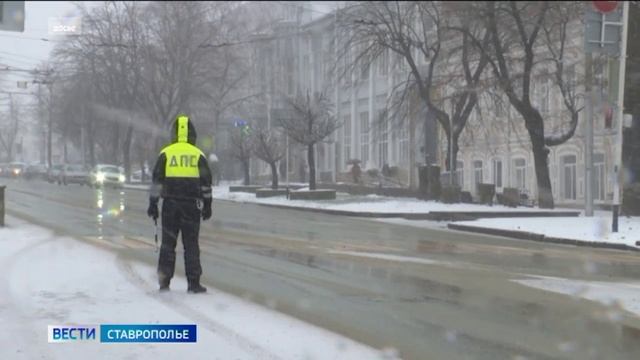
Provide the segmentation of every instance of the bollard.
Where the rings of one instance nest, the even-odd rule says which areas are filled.
[[[5,190],[6,186],[2,185],[0,185],[0,227],[4,227],[5,223],[4,224],[5,207],[4,203],[5,195]]]

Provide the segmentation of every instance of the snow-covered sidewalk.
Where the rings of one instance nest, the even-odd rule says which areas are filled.
[[[213,289],[203,295],[186,294],[186,281],[181,276],[173,280],[171,293],[158,293],[156,289],[155,272],[152,267],[144,264],[126,262],[112,252],[94,247],[77,240],[52,236],[52,232],[9,218],[12,228],[0,228],[0,307],[0,318],[3,324],[0,328],[0,359],[83,359],[88,358],[125,359],[373,359],[385,357],[383,353],[328,331]],[[134,344],[108,344],[96,342],[47,343],[47,325],[96,325],[107,324],[196,324],[198,333],[197,343],[185,344],[138,343]]]
[[[624,245],[637,248],[636,242],[640,240],[640,217],[619,217],[619,232],[615,233],[611,231],[611,212],[597,211],[594,217],[573,217],[567,218],[563,217],[553,218],[515,218],[483,219],[465,222],[458,222],[454,224],[468,227],[514,231],[543,235],[548,238],[575,240],[586,242]]]
[[[571,296],[575,298],[581,298],[593,301],[599,302],[609,307],[606,315],[612,320],[618,319],[621,315],[620,311],[625,310],[640,316],[640,283],[588,281],[561,278],[540,276],[528,276],[528,279],[517,279],[512,281],[531,287]]]
[[[256,198],[255,194],[242,192],[229,192],[227,186],[213,187],[213,195],[214,199],[240,202],[297,207],[341,211],[379,213],[401,213],[412,214],[436,212],[534,212],[541,211],[546,212],[550,210],[523,207],[511,208],[500,205],[491,206],[472,204],[446,204],[434,201],[426,201],[410,198],[397,198],[374,195],[358,196],[341,193],[337,193],[337,199],[312,201],[302,200],[288,200],[284,196],[265,198]],[[565,211],[575,211],[570,209],[555,209],[554,212]]]

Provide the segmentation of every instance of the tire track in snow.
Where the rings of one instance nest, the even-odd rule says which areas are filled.
[[[235,343],[237,346],[246,351],[257,359],[279,360],[280,358],[269,350],[264,348],[231,329],[209,318],[204,314],[172,298],[163,296],[160,293],[159,296],[149,296],[168,305],[175,311],[188,318],[196,321],[210,331]],[[117,258],[117,267],[133,285],[145,289],[148,294],[156,290],[154,287],[137,273],[126,260],[119,256]]]
[[[32,314],[25,311],[24,304],[20,299],[16,299],[16,295],[12,290],[12,281],[24,281],[25,277],[14,273],[14,269],[17,263],[23,259],[29,252],[41,246],[48,244],[52,240],[40,240],[20,248],[16,252],[9,254],[3,254],[0,258],[0,264],[2,264],[3,270],[0,274],[0,317],[5,325],[3,331],[8,331],[15,342],[0,347],[0,355],[7,354],[6,359],[53,359],[52,354],[46,347],[47,328],[38,329],[34,318]],[[0,332],[0,337],[2,337],[2,332]],[[16,336],[16,332],[21,335]],[[17,241],[14,239],[8,241]]]

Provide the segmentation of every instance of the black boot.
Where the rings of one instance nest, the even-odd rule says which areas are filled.
[[[188,287],[188,292],[191,293],[203,293],[207,292],[207,288],[203,286],[198,282],[200,281],[190,281]]]
[[[159,290],[161,292],[169,291],[170,289],[169,287],[171,278],[169,278],[161,272],[158,272],[158,276]]]
[[[159,291],[161,292],[165,292],[170,290],[169,283],[168,281],[160,281],[159,284]]]

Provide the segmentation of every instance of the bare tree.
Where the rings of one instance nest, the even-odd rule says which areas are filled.
[[[0,145],[6,155],[7,161],[14,161],[14,151],[17,137],[20,130],[20,117],[22,112],[21,110],[22,106],[18,100],[9,94],[9,112],[8,116],[0,116],[4,121],[0,122]]]
[[[448,136],[446,168],[452,163],[455,171],[458,140],[477,101],[481,76],[487,64],[487,57],[475,50],[469,36],[456,31],[451,13],[456,11],[455,5],[441,2],[401,1],[384,2],[361,2],[341,12],[339,16],[340,36],[346,42],[341,46],[343,63],[342,76],[353,77],[353,72],[369,68],[375,60],[388,62],[390,53],[397,59],[394,68],[400,68],[400,72],[408,66],[405,79],[394,84],[387,106],[390,119],[401,119],[407,112],[408,105],[414,97],[420,100],[422,107],[428,109],[422,114],[433,115]],[[429,137],[428,116],[424,116],[425,142]],[[439,90],[448,86],[453,89],[448,96]],[[466,23],[466,30],[472,34],[478,33]],[[448,109],[445,105],[445,99],[452,105]]]
[[[244,178],[244,185],[250,185],[250,161],[254,153],[254,141],[250,133],[250,128],[248,127],[235,128],[231,131],[230,138],[230,148],[228,149],[230,157],[239,161],[242,166]]]
[[[142,85],[142,69],[141,45],[144,41],[140,18],[143,11],[143,5],[135,2],[115,2],[111,1],[90,9],[80,5],[79,10],[83,13],[84,30],[83,35],[59,44],[55,53],[57,61],[74,77],[83,77],[85,81],[77,81],[87,93],[97,95],[98,103],[114,110],[119,110],[125,115],[114,119],[105,118],[110,121],[101,125],[105,130],[101,137],[109,137],[108,160],[116,164],[121,157],[127,175],[129,178],[131,164],[130,155],[135,119],[131,116],[140,100]],[[88,133],[93,137],[95,127],[88,123],[93,128]],[[86,109],[77,112],[86,114]],[[90,85],[85,86],[87,80]]]
[[[482,2],[480,3],[465,3],[465,7],[470,10],[463,14],[463,22],[480,22],[486,29],[490,37],[490,44],[485,43],[470,32],[466,32],[480,51],[487,56],[496,81],[508,98],[510,103],[521,115],[530,138],[534,160],[538,191],[538,202],[540,207],[553,208],[554,204],[548,165],[549,146],[562,144],[572,137],[577,125],[579,108],[576,95],[564,72],[565,51],[569,37],[567,32],[573,19],[577,18],[576,10],[580,10],[580,4],[569,2]],[[548,63],[549,59],[554,65],[553,77],[562,94],[565,105],[571,113],[568,125],[561,134],[546,134],[544,118],[531,97],[532,88],[536,75],[535,66]]]
[[[282,140],[281,134],[273,128],[268,128],[264,124],[260,124],[254,132],[253,137],[255,142],[254,145],[254,152],[256,157],[266,162],[270,166],[272,177],[272,189],[278,189],[278,173],[277,164],[286,154],[285,150],[286,150]]]
[[[314,153],[315,145],[322,142],[330,135],[339,128],[339,123],[332,112],[333,106],[326,95],[322,93],[314,93],[312,96],[308,91],[306,95],[299,94],[295,97],[286,100],[291,110],[290,116],[286,116],[278,119],[288,136],[296,142],[307,147],[307,157],[309,169],[309,186],[310,190],[316,190],[315,158]]]

